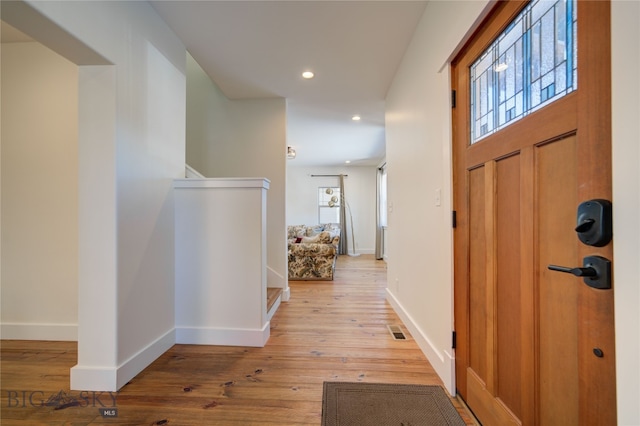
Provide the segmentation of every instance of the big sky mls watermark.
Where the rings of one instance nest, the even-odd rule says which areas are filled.
[[[44,391],[36,390],[5,390],[5,395],[7,399],[5,407],[10,408],[41,407],[53,407],[54,411],[72,407],[93,408],[97,408],[102,417],[118,417],[117,398],[117,392],[109,392],[81,391],[75,394],[62,390],[52,394]]]

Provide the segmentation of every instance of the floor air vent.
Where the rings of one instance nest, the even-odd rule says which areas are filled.
[[[394,340],[407,340],[407,339],[400,326],[394,325],[388,325],[388,328]]]

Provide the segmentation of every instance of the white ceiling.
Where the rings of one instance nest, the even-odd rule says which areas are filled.
[[[155,0],[149,2],[183,42],[193,57],[229,99],[238,99],[283,97],[287,99],[287,143],[295,148],[298,156],[287,164],[299,166],[329,166],[342,165],[349,159],[352,165],[378,165],[385,155],[384,100],[394,75],[426,6],[427,1],[305,0],[274,1],[270,0],[250,1],[185,0],[175,1]],[[2,22],[2,42],[29,41],[28,37]],[[304,80],[300,74],[309,68],[317,75],[311,80]],[[355,113],[363,117],[358,123],[350,119]]]
[[[397,68],[426,6],[426,1],[242,1],[150,1],[150,3],[183,42],[193,57],[229,99],[287,97],[287,143],[296,149],[297,157],[288,163],[292,165],[342,165],[348,159],[352,165],[377,165],[385,156],[384,100]],[[317,75],[311,80],[304,80],[300,74],[309,68]],[[363,119],[357,123],[350,119],[356,113]]]

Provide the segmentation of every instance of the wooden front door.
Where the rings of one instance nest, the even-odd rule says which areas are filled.
[[[456,379],[458,391],[483,425],[521,424],[526,425],[615,425],[616,415],[613,290],[594,289],[572,274],[548,270],[548,264],[582,268],[584,256],[596,255],[613,260],[612,243],[598,248],[581,243],[575,230],[577,224],[576,213],[579,204],[590,199],[611,199],[610,20],[608,1],[576,2],[577,16],[577,87],[565,95],[526,114],[512,123],[471,143],[471,129],[477,125],[470,106],[473,95],[471,67],[497,36],[513,26],[512,22],[528,4],[508,1],[499,3],[452,65],[452,78],[456,99],[453,115],[454,206],[458,223],[454,231],[455,253],[455,283]],[[534,18],[525,18],[532,27],[524,37],[535,37]],[[560,19],[556,10],[552,20]],[[558,61],[568,60],[560,54]],[[531,78],[524,83],[533,85]]]

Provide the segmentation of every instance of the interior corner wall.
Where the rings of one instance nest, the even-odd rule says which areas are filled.
[[[451,335],[453,328],[453,242],[451,226],[451,158],[450,79],[446,62],[487,5],[488,1],[457,1],[453,2],[429,2],[394,79],[386,100],[386,148],[388,191],[388,299],[411,332],[451,394],[455,394],[455,360],[451,345]],[[441,193],[440,205],[436,202],[437,192]]]
[[[23,43],[3,43],[1,48],[2,174],[2,255],[1,318],[3,339],[55,340],[77,340],[78,297],[78,67],[36,41]]]
[[[80,186],[84,185],[85,177],[92,179],[93,188],[85,186],[80,193],[80,243],[89,245],[81,226],[95,226],[92,213],[96,213],[106,230],[90,228],[92,235],[106,234],[107,240],[95,239],[99,249],[90,252],[80,265],[78,320],[78,364],[71,371],[71,389],[109,391],[118,389],[175,343],[174,316],[174,246],[173,179],[185,176],[186,48],[147,2],[16,2],[16,6],[3,4],[2,12],[14,10],[23,25],[12,25],[30,36],[29,19],[20,19],[20,14],[33,12],[34,17],[52,23],[66,35],[66,42],[81,45],[105,59],[100,64],[83,63],[80,72],[80,122],[79,126]],[[92,262],[105,267],[107,275],[90,271],[85,265]],[[88,198],[95,199],[102,210],[92,211]],[[108,254],[105,261],[90,254],[99,252]],[[38,40],[45,44],[52,39],[44,37]],[[93,167],[101,173],[91,173]]]
[[[189,55],[187,62],[188,69],[187,88],[187,162],[206,177],[257,177],[270,179],[270,186],[267,195],[267,250],[268,286],[284,288],[287,295],[287,273],[285,211],[286,196],[285,192],[286,178],[286,102],[284,98],[263,99],[229,100]]]
[[[339,177],[314,177],[310,175],[336,175],[343,174],[348,175],[344,181],[346,197],[352,212],[355,235],[355,252],[363,254],[375,254],[376,224],[376,210],[377,166],[351,166],[325,167],[297,166],[293,164],[296,160],[289,160],[287,170],[287,225],[297,225],[301,224],[310,225],[318,224],[319,220],[318,203],[318,187],[339,186]],[[348,223],[348,244],[350,253],[352,243],[350,227]]]

